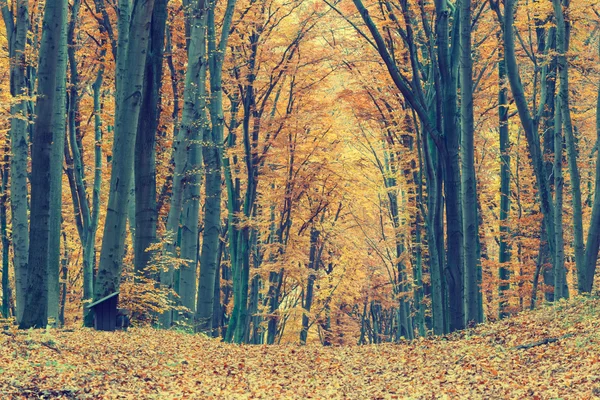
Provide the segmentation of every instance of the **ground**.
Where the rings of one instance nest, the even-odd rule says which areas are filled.
[[[417,340],[409,343],[365,346],[331,347],[309,346],[239,346],[180,332],[137,329],[117,333],[97,332],[88,329],[23,331],[7,330],[0,333],[0,398],[153,399],[244,399],[248,398],[389,399],[486,398],[581,399],[600,398],[600,300],[579,298],[518,316],[498,323],[491,323],[448,337]]]

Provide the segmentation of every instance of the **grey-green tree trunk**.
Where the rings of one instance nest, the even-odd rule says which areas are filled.
[[[587,238],[585,258],[586,276],[585,285],[579,287],[580,291],[589,293],[592,290],[596,268],[597,259],[600,246],[600,151],[596,152],[596,172],[594,190],[595,190],[590,225]],[[600,143],[600,83],[598,86],[596,120],[596,133],[597,143]],[[600,41],[598,51],[600,55]]]
[[[76,141],[76,128],[71,126],[71,144],[76,175],[80,175],[77,179],[77,185],[83,188],[77,192],[80,199],[82,214],[86,211],[88,216],[82,215],[82,228],[80,236],[83,248],[83,300],[86,305],[93,300],[94,292],[94,268],[96,264],[96,252],[95,248],[100,209],[100,192],[102,184],[102,140],[103,136],[101,115],[103,98],[102,90],[105,68],[106,44],[110,39],[110,48],[114,57],[116,57],[117,51],[116,44],[107,12],[103,0],[94,0],[97,14],[102,15],[102,18],[98,20],[98,25],[102,47],[98,58],[104,62],[99,64],[96,73],[96,78],[92,85],[92,89],[94,120],[94,177],[92,191],[92,202],[90,211],[86,189],[83,184],[84,177],[83,164],[79,147],[75,145]],[[75,36],[69,39],[71,44],[69,48],[70,54],[72,83],[78,80],[73,78],[77,73],[74,48]],[[93,327],[93,314],[85,306],[83,310],[84,326]],[[72,89],[72,97],[76,95],[77,86]],[[73,121],[78,111],[74,109]]]
[[[46,3],[44,12],[42,37],[38,70],[38,79],[36,107],[36,117],[34,127],[32,151],[31,196],[31,224],[29,234],[30,244],[28,261],[27,288],[22,318],[19,324],[21,329],[46,327],[48,322],[49,268],[50,264],[49,255],[50,235],[54,233],[53,229],[54,225],[51,214],[58,213],[60,222],[60,211],[52,194],[52,190],[57,191],[57,183],[51,184],[52,180],[60,179],[60,174],[56,175],[56,167],[62,173],[62,145],[60,149],[60,156],[57,167],[51,164],[56,153],[53,149],[53,141],[64,140],[66,53],[67,0]]]
[[[562,105],[562,99],[560,96],[556,98],[554,133],[554,169],[553,167],[555,200],[554,206],[555,242],[554,289],[554,299],[557,300],[568,297],[566,277],[564,244],[563,227],[563,195],[564,181],[562,169],[563,147],[563,143],[562,128],[563,124],[561,107],[567,107]]]
[[[569,68],[566,54],[569,48],[569,29],[563,13],[563,3],[559,0],[553,0],[553,4],[557,27],[557,43],[559,78],[559,96],[561,100],[562,124],[563,125],[569,169],[572,197],[574,249],[578,283],[580,290],[584,288],[584,283],[587,279],[586,275],[584,242],[583,239],[583,225],[581,191],[580,175],[577,163],[577,154],[573,127],[570,110],[569,77]],[[564,295],[564,289],[557,289],[555,286],[555,290]],[[569,0],[564,0],[564,6],[568,7]],[[558,274],[562,275],[562,271]]]
[[[206,73],[207,69],[206,50],[207,4],[204,0],[200,0],[195,2],[191,11],[191,35],[188,51],[188,68],[186,72],[184,95],[184,103],[181,127],[185,140],[187,155],[186,169],[183,181],[183,187],[181,239],[181,258],[187,260],[185,264],[180,267],[179,290],[182,305],[192,313],[187,317],[193,317],[196,303],[199,219],[199,203],[202,167],[202,154],[201,143],[207,123],[206,108]]]
[[[462,194],[464,259],[465,299],[465,319],[467,324],[481,322],[479,308],[481,292],[478,277],[478,271],[480,267],[479,250],[479,229],[477,197],[477,186],[475,172],[474,149],[473,87],[471,46],[471,0],[460,0],[460,45],[461,49],[460,60],[460,86],[461,100],[460,104],[461,128]]]
[[[212,328],[214,302],[219,302],[220,298],[216,298],[215,283],[217,277],[221,229],[221,194],[224,117],[222,95],[222,69],[236,0],[229,0],[223,21],[220,40],[217,45],[214,4],[208,9],[208,24],[207,31],[210,80],[210,111],[211,128],[204,131],[204,141],[205,145],[203,149],[205,172],[205,205],[203,237],[200,258],[200,273],[198,290],[197,313],[197,330],[205,332],[209,332]]]
[[[140,111],[145,60],[147,52],[150,23],[154,0],[134,0],[130,20],[128,11],[119,16],[119,39],[117,57],[117,87],[115,125],[113,144],[112,167],[107,211],[98,271],[94,286],[94,297],[97,299],[116,292],[119,288],[124,252],[129,193],[131,188],[134,162],[134,147]],[[129,4],[128,0],[120,0],[119,4],[121,11],[127,11]]]
[[[437,0],[436,5],[436,20],[438,63],[439,65],[442,96],[443,133],[441,157],[443,164],[445,202],[446,220],[446,239],[447,245],[445,275],[448,292],[449,322],[451,330],[458,330],[464,328],[465,324],[464,262],[463,221],[461,202],[461,186],[459,146],[460,138],[457,116],[457,59],[459,47],[457,37],[459,24],[455,22],[452,32],[452,43],[449,42],[450,33],[449,22],[451,11],[446,0]]]
[[[13,102],[11,106],[10,133],[11,149],[10,172],[10,196],[14,274],[15,278],[17,322],[21,320],[27,288],[28,253],[29,245],[28,204],[28,189],[27,181],[28,171],[29,137],[28,121],[29,117],[28,102],[24,97],[28,94],[27,71],[27,61],[25,51],[29,26],[29,0],[16,0],[15,15],[10,11],[6,2],[0,2],[9,45],[10,69],[10,91]]]
[[[528,104],[520,77],[516,58],[514,25],[514,18],[515,0],[507,0],[504,15],[504,35],[505,57],[507,76],[520,119],[525,133],[530,154],[540,201],[540,206],[543,216],[543,222],[547,234],[546,236],[550,253],[553,259],[555,254],[555,242],[554,213],[548,180],[546,178],[538,132],[537,131],[537,121],[533,119]]]
[[[9,318],[11,313],[12,293],[9,278],[9,263],[10,241],[7,226],[8,192],[8,187],[9,169],[8,165],[9,157],[7,153],[4,158],[5,163],[0,172],[1,176],[0,197],[0,234],[2,245],[2,279],[1,283],[2,289],[2,302],[0,314],[3,318]]]
[[[504,45],[500,45],[500,52],[498,65],[499,83],[498,99],[499,115],[499,128],[500,164],[501,164],[500,177],[500,210],[499,221],[500,225],[499,229],[500,233],[499,242],[499,277],[500,281],[499,288],[499,317],[502,318],[508,315],[506,308],[508,304],[505,294],[510,287],[509,281],[510,277],[510,269],[507,263],[509,263],[511,258],[508,236],[509,232],[508,222],[510,211],[510,155],[509,151],[510,147],[509,131],[508,126],[508,106],[506,82],[506,68],[504,58]]]
[[[161,98],[160,94],[163,75],[163,62],[165,31],[167,15],[167,0],[155,0],[151,23],[142,94],[142,102],[135,144],[134,176],[135,184],[135,225],[136,237],[134,251],[134,267],[136,272],[141,273],[146,269],[152,257],[152,253],[146,250],[156,241],[157,221],[156,186],[156,153],[155,148],[156,136],[159,123],[161,106]]]
[[[62,182],[65,136],[66,124],[66,97],[67,45],[67,10],[64,11],[62,31],[58,49],[53,50],[58,52],[56,83],[56,94],[52,127],[52,137],[50,167],[50,210],[48,254],[48,318],[52,325],[59,324],[60,296],[61,251],[60,246],[62,215]],[[76,0],[74,11],[78,10],[78,4]],[[76,13],[73,18],[77,18]]]
[[[165,233],[165,243],[162,250],[164,255],[171,257],[176,257],[177,241],[181,211],[182,195],[182,181],[186,160],[186,155],[182,132],[179,128],[179,112],[180,108],[179,93],[177,87],[177,72],[175,69],[172,57],[170,53],[172,50],[170,29],[166,35],[166,45],[167,61],[169,68],[174,96],[173,114],[172,114],[174,122],[172,160],[173,158],[173,172],[170,207],[168,212]],[[170,262],[165,269],[160,272],[159,276],[161,285],[169,290],[174,288],[174,278],[175,266],[173,262]],[[159,325],[164,328],[169,328],[172,324],[173,314],[173,310],[168,310],[159,316]]]

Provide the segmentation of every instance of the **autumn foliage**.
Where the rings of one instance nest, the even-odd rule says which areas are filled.
[[[131,398],[220,398],[224,399],[261,398],[373,399],[382,398],[535,398],[593,399],[597,397],[600,389],[599,319],[600,302],[596,299],[579,299],[564,301],[511,319],[439,338],[422,338],[414,342],[373,346],[332,347],[287,345],[283,346],[233,346],[200,336],[173,331],[158,331],[146,328],[114,333],[98,332],[87,329],[36,331],[4,330],[0,335],[0,391],[6,399],[30,397],[94,399]]]

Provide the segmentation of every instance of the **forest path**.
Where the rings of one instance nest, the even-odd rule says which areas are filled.
[[[577,298],[496,323],[485,324],[473,329],[441,338],[416,340],[412,343],[338,347],[282,345],[278,346],[239,346],[180,332],[155,330],[146,328],[114,333],[79,330],[20,331],[12,330],[0,332],[0,398],[5,399],[45,396],[41,398],[101,398],[162,399],[327,398],[373,399],[386,398],[552,398],[575,399],[597,398],[600,394],[600,300]]]

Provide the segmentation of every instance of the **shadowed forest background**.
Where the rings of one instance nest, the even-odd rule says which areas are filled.
[[[3,22],[0,37],[0,207],[2,322],[25,328],[94,326],[94,312],[85,306],[118,292],[119,304],[135,326],[195,331],[236,343],[369,344],[445,334],[593,290],[600,241],[599,62],[600,14],[593,0],[434,0],[118,0],[0,0]]]

